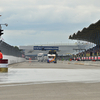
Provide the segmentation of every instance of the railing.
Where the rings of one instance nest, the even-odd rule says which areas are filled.
[[[54,46],[67,45],[89,45],[86,43],[79,43],[81,44],[77,43],[48,43],[46,44],[39,44],[27,45],[28,46]]]

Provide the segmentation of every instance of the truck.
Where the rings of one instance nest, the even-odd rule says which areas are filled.
[[[47,54],[42,53],[38,53],[37,56],[38,63],[39,62],[46,62],[47,60]]]
[[[39,53],[38,52],[37,57],[38,62],[43,62],[44,60],[44,54],[43,53]]]
[[[57,63],[57,54],[56,50],[50,50],[47,55],[47,63]]]

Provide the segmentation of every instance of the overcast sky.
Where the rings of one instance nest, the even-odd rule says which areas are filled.
[[[88,27],[90,24],[95,23],[100,19],[100,0],[1,0],[0,3],[0,15],[2,15],[0,18],[0,23],[2,24],[7,23],[8,25],[8,27],[2,25],[3,30],[4,28],[4,33],[2,36],[2,37],[6,43],[7,43],[14,46],[25,45],[43,44],[56,43],[65,43],[72,42],[68,39],[69,37],[69,35],[71,35],[79,30],[81,31],[84,27]]]

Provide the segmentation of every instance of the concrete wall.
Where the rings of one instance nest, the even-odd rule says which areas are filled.
[[[21,62],[26,61],[26,59],[25,58],[17,57],[13,56],[3,55],[3,59],[8,59],[8,64],[11,64]]]

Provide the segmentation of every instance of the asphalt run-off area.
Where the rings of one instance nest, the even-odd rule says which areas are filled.
[[[51,63],[32,61],[28,61],[24,62],[15,64],[12,64],[8,66],[8,72],[6,73],[0,73],[0,100],[43,100],[99,100],[100,98],[100,63],[98,62],[93,62],[71,61],[59,61],[55,64],[56,63]]]

